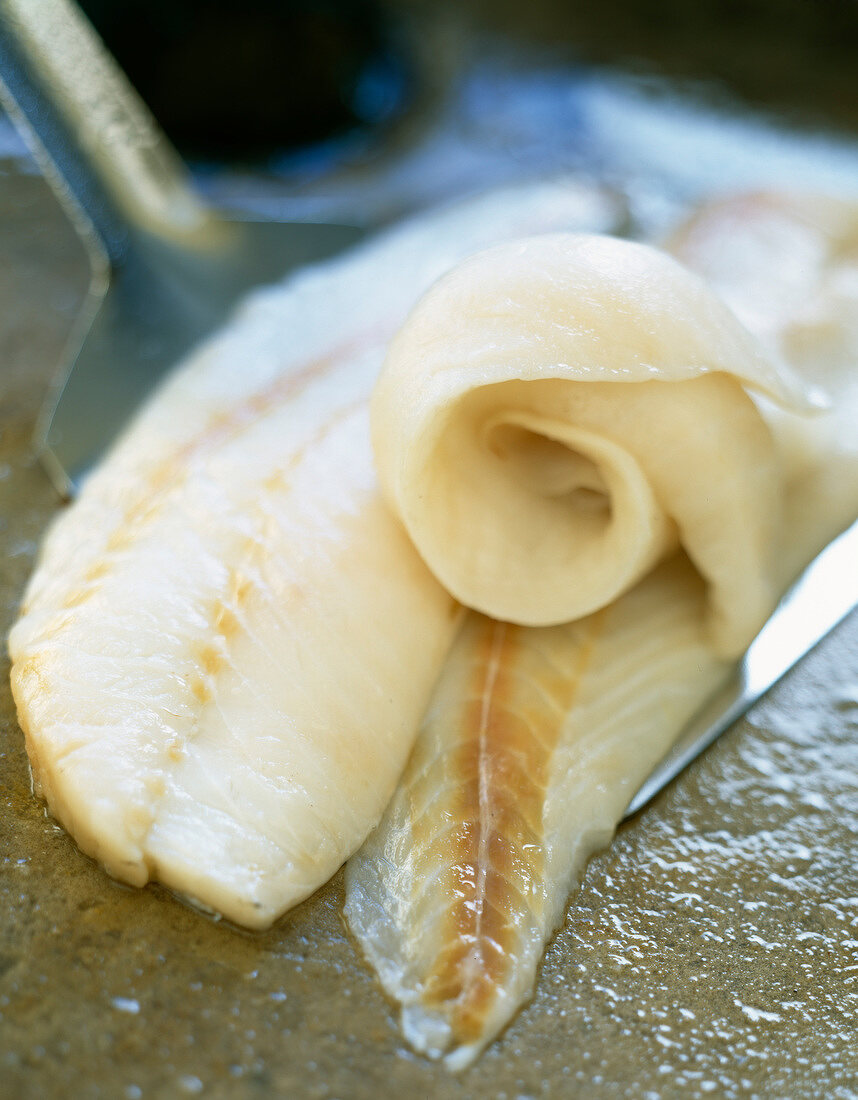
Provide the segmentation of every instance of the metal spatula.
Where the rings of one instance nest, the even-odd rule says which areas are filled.
[[[88,309],[67,352],[65,370],[40,419],[35,442],[52,479],[63,496],[73,496],[83,476],[162,375],[198,341],[224,321],[234,303],[250,288],[282,277],[290,268],[331,255],[354,243],[362,234],[356,227],[325,224],[254,222],[227,217],[208,208],[192,190],[184,165],[72,0],[0,0],[0,98],[35,150],[48,177],[80,229],[92,256],[93,278]]]

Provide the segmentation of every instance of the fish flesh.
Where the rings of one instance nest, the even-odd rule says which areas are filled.
[[[378,494],[370,444],[367,401],[389,338],[429,284],[463,256],[512,235],[566,228],[609,228],[618,214],[615,200],[596,188],[560,183],[495,193],[416,220],[344,258],[258,294],[162,387],[49,532],[9,641],[13,690],[36,785],[55,817],[112,876],[137,886],[156,879],[198,904],[249,928],[263,928],[329,878],[374,827],[400,776],[460,613],[454,601],[428,571]]]
[[[733,558],[735,540],[752,531],[756,518],[739,506],[744,492],[729,481],[718,507],[729,544],[701,541],[693,555],[675,551],[645,578],[578,621],[559,626],[525,627],[470,614],[448,658],[402,781],[379,826],[348,865],[346,911],[350,927],[389,995],[400,1005],[403,1033],[413,1047],[457,1070],[469,1064],[512,1018],[534,987],[539,960],[589,856],[609,841],[631,797],[695,711],[729,672],[731,655],[751,623],[729,597],[723,612],[739,614],[731,629],[712,630],[713,574],[705,578],[708,552],[730,555],[733,570],[754,560]],[[566,310],[541,340],[530,309],[515,325],[513,351],[507,355],[502,324],[490,345],[478,326],[490,313],[487,299],[469,300],[478,331],[442,323],[450,302],[467,298],[450,275],[448,300],[434,287],[413,339],[406,328],[396,339],[376,396],[374,434],[387,491],[420,548],[427,531],[426,561],[447,553],[438,575],[483,597],[481,527],[463,550],[460,529],[447,526],[435,543],[433,527],[492,508],[493,541],[539,563],[525,579],[573,582],[560,573],[559,553],[545,562],[528,543],[533,529],[544,530],[526,502],[506,514],[496,508],[495,480],[515,477],[528,495],[605,491],[609,484],[592,443],[556,427],[559,412],[568,416],[571,398],[552,392],[528,427],[553,441],[568,440],[591,460],[583,471],[531,436],[513,471],[496,466],[491,431],[500,416],[509,424],[535,404],[522,390],[575,385]],[[739,367],[768,435],[764,455],[781,480],[781,530],[768,532],[777,549],[762,563],[775,592],[858,513],[858,451],[849,428],[858,413],[858,250],[854,206],[779,196],[740,197],[700,211],[674,239],[674,250],[706,276],[755,333],[773,365],[791,363],[802,382],[826,386],[830,410],[809,415],[796,412],[794,380],[780,395]],[[806,359],[795,354],[797,310],[784,308],[768,329],[760,320],[773,314],[779,287],[768,271],[783,271],[806,284],[790,290],[827,324],[823,341],[806,334]],[[705,493],[720,470],[721,441],[701,464],[705,477],[694,477],[695,449],[671,459]],[[627,423],[620,405],[620,428],[606,416],[600,426],[634,448],[656,421],[635,416]],[[474,456],[465,469],[489,467],[483,481],[463,475],[455,487],[443,464],[465,445]],[[437,520],[430,488],[440,484],[460,499]],[[493,296],[507,315],[531,292],[528,288]],[[816,249],[816,265],[796,264],[796,236]],[[746,451],[732,477],[759,489]],[[583,356],[585,390],[603,357]],[[500,247],[491,254],[491,279],[498,280]],[[637,382],[631,387],[689,385],[674,379],[665,383]],[[480,403],[471,394],[483,385],[493,391]],[[612,554],[611,542],[598,530],[602,554]],[[387,430],[387,416],[397,417],[398,429]],[[446,442],[460,428],[466,441]]]
[[[807,386],[819,389],[818,415],[797,418],[764,401],[759,401],[774,438],[785,483],[785,529],[790,533],[782,548],[784,571],[791,577],[854,519],[858,439],[855,432],[858,381],[858,203],[831,195],[781,192],[754,192],[713,201],[700,208],[677,229],[667,244],[684,265],[701,274],[748,329],[755,334],[771,356],[790,363]]]
[[[390,994],[402,1004],[405,1031],[413,1045],[459,1069],[497,1034],[531,990],[540,956],[589,853],[606,842],[635,787],[719,678],[796,558],[854,507],[858,468],[841,411],[811,419],[796,412],[806,399],[775,340],[751,337],[685,273],[673,275],[691,296],[702,294],[704,322],[734,344],[721,366],[684,362],[670,385],[685,396],[665,424],[688,423],[698,467],[723,450],[708,440],[701,401],[723,408],[733,488],[753,522],[751,535],[734,520],[724,547],[739,556],[738,587],[705,538],[726,514],[668,500],[669,465],[645,449],[627,461],[594,402],[573,440],[546,377],[547,407],[522,398],[489,407],[488,451],[532,495],[535,480],[551,502],[572,496],[576,515],[598,535],[613,504],[606,493],[631,473],[629,534],[648,534],[604,586],[601,604],[569,624],[530,626],[469,614],[458,636],[459,603],[433,575],[379,495],[366,404],[390,338],[423,290],[463,257],[509,237],[571,229],[609,228],[616,207],[600,192],[554,184],[486,198],[418,220],[347,258],[257,296],[161,390],[49,534],[11,639],[13,687],[37,785],[60,821],[114,876],[137,885],[155,878],[197,903],[248,927],[262,928],[322,883],[362,842],[391,798],[439,670],[444,665],[415,753],[380,827],[348,868],[348,920]],[[641,355],[635,401],[648,402],[653,362]],[[477,586],[504,547],[498,543],[464,578]],[[689,260],[706,268],[704,211]],[[443,338],[473,337],[462,311]],[[623,434],[633,434],[646,405],[625,414]],[[525,580],[539,579],[541,563],[528,558]],[[829,267],[848,254],[841,243],[829,249]],[[624,380],[604,378],[591,384],[631,389]],[[531,382],[514,376],[502,385],[527,390]],[[653,329],[648,350],[670,341]],[[804,501],[811,521],[794,529]],[[548,624],[565,612],[549,605]],[[754,477],[737,477],[745,461]]]
[[[701,280],[653,247],[603,236],[547,234],[495,246],[459,265],[426,294],[393,341],[372,398],[373,440],[382,489],[432,572],[459,601],[490,616],[529,625],[554,625],[593,612],[627,590],[680,542],[710,585],[710,628],[719,651],[735,656],[742,651],[773,609],[782,502],[781,475],[769,429],[748,391],[756,389],[790,408],[803,407],[802,388],[786,364],[772,359]]]
[[[667,751],[677,731],[724,678],[731,664],[715,656],[704,629],[706,593],[699,575],[680,552],[622,597],[592,615],[558,627],[528,628],[469,614],[445,666],[406,771],[381,825],[348,864],[346,912],[349,925],[389,995],[401,1005],[402,1032],[414,1048],[458,1070],[467,1066],[507,1023],[531,993],[545,945],[561,921],[571,890],[591,854],[608,843],[636,787]]]

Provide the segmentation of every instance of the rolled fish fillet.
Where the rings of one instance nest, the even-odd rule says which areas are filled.
[[[152,878],[245,926],[262,928],[326,880],[359,844],[377,821],[399,777],[454,630],[455,603],[426,569],[378,495],[369,439],[367,401],[388,339],[429,283],[467,254],[516,233],[610,224],[615,205],[598,191],[559,184],[501,193],[419,220],[352,255],[259,295],[161,389],[49,533],[10,640],[13,689],[38,791],[82,848],[116,877],[139,886]]]
[[[801,390],[786,367],[779,368],[702,281],[655,248],[607,237],[549,234],[496,247],[467,261],[432,287],[393,342],[373,397],[373,440],[382,488],[430,569],[459,601],[490,616],[527,625],[551,625],[579,618],[606,605],[639,580],[680,544],[708,584],[709,628],[719,653],[739,654],[771,611],[775,597],[774,561],[781,533],[782,478],[769,429],[747,391],[750,387],[789,404],[801,400]]]
[[[376,400],[374,434],[388,491],[407,519],[428,561],[445,552],[442,539],[433,540],[432,519],[451,498],[461,521],[496,523],[484,506],[501,481],[526,489],[520,528],[494,529],[501,561],[526,553],[558,575],[562,545],[545,561],[530,543],[532,531],[542,532],[542,499],[559,490],[573,496],[569,512],[586,520],[587,491],[609,496],[602,438],[577,434],[581,407],[592,431],[591,402],[617,400],[616,418],[603,414],[599,431],[649,469],[656,467],[645,436],[661,431],[676,472],[700,492],[703,508],[694,513],[683,496],[653,493],[691,544],[672,552],[641,581],[580,620],[559,626],[525,627],[470,614],[448,658],[402,781],[379,826],[347,867],[347,921],[390,996],[400,1004],[403,1032],[414,1048],[461,1070],[501,1031],[532,992],[542,952],[590,855],[609,841],[632,796],[693,714],[733,667],[726,657],[753,626],[727,594],[757,590],[757,609],[858,513],[858,243],[855,208],[841,202],[768,195],[736,198],[701,210],[672,242],[683,258],[707,276],[758,336],[773,363],[792,362],[802,384],[825,385],[829,410],[803,416],[760,395],[795,391],[743,359],[732,318],[723,323],[728,340],[690,358],[694,334],[674,323],[685,343],[661,382],[631,380],[652,376],[637,360],[645,340],[607,357],[590,343],[599,326],[584,321],[572,286],[565,312],[541,291],[544,264],[534,262],[533,311],[516,311],[533,288],[501,271],[500,258],[518,259],[518,247],[492,250],[486,280],[519,287],[520,297],[498,294],[493,307],[524,330],[524,337],[499,324],[491,346],[452,305],[468,296],[451,276],[418,307],[419,342],[406,331],[398,337]],[[482,592],[482,533],[451,525],[443,529],[452,572],[464,590]],[[443,470],[455,432],[463,432],[490,488],[471,496],[470,466]],[[523,407],[534,435],[511,462],[492,436],[498,423],[519,425]],[[748,491],[775,492],[782,529],[759,498],[764,519],[755,541],[741,542],[759,519]],[[471,342],[483,361],[469,382],[490,392],[476,401],[470,398],[461,347]],[[709,417],[725,414],[737,462],[722,461],[712,440],[726,441]],[[631,404],[642,419],[628,418],[622,388],[655,388],[650,404]],[[753,385],[755,414],[727,377],[709,371],[730,361],[733,379]],[[721,392],[699,387],[706,409],[671,392],[718,378]],[[557,238],[525,246],[551,260],[569,244]],[[617,318],[618,328],[647,324],[640,312],[626,307]],[[588,382],[593,370],[609,368],[632,382]],[[580,363],[580,384],[568,349],[583,338],[589,350]],[[607,523],[595,533],[603,553],[614,553]],[[571,440],[592,467],[555,450]],[[531,382],[498,382],[498,374],[524,369]],[[764,456],[765,475],[741,465],[753,455]],[[572,410],[576,434],[569,436],[557,413]],[[657,409],[658,400],[681,415],[673,424]],[[707,526],[705,507],[722,508],[720,519]],[[580,386],[586,391],[580,402],[558,389]],[[727,576],[711,555],[747,576]],[[651,328],[663,335],[676,315]],[[387,431],[390,416],[411,421]],[[674,432],[689,451],[672,450]],[[437,309],[447,290],[447,320]],[[722,613],[712,617],[721,584]],[[564,564],[560,582],[575,586]],[[791,308],[781,306],[787,282]],[[426,369],[426,391],[415,376]],[[482,257],[464,266],[474,274]]]

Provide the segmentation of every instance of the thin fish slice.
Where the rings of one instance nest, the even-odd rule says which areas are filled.
[[[790,405],[800,388],[786,364],[771,358],[702,280],[653,247],[603,236],[556,234],[502,244],[461,263],[424,296],[392,343],[372,401],[373,438],[381,484],[389,501],[433,572],[461,603],[496,617],[534,626],[562,623],[596,610],[627,590],[680,542],[708,582],[712,637],[722,653],[735,656],[742,651],[773,609],[782,501],[781,478],[769,430],[747,391],[756,388]]]
[[[402,1030],[415,1048],[460,1070],[494,1038],[530,994],[544,945],[561,919],[568,895],[590,853],[609,841],[632,794],[726,672],[703,626],[707,597],[685,558],[679,555],[605,609],[570,626],[540,629],[514,627],[471,616],[457,640],[400,788],[378,828],[348,866],[346,911],[352,929],[388,993],[402,1006]],[[831,403],[828,411],[806,418],[755,397],[770,429],[784,481],[784,537],[773,569],[781,585],[858,513],[858,458],[854,428],[858,415],[858,212],[853,204],[820,198],[763,195],[743,196],[702,209],[673,241],[680,256],[705,275],[773,354],[790,361],[805,382],[824,386]]]
[[[725,198],[703,206],[677,231],[670,242],[671,250],[684,264],[701,274],[771,353],[789,362],[806,383],[819,389],[825,411],[810,417],[797,417],[762,402],[763,411],[774,437],[786,483],[785,528],[789,533],[782,550],[786,574],[794,575],[855,516],[858,388],[858,203],[833,196],[802,193],[759,192]]]
[[[458,1070],[468,1065],[501,1030],[532,991],[545,944],[562,919],[569,893],[591,854],[608,843],[630,797],[706,694],[716,687],[728,666],[714,655],[704,630],[705,591],[684,555],[678,555],[606,609],[566,626],[528,629],[470,614],[457,638],[431,702],[415,751],[383,822],[348,865],[346,915],[351,928],[389,995],[402,1006],[402,1031],[414,1048]]]
[[[359,844],[377,821],[404,765],[457,620],[453,601],[430,575],[376,493],[366,403],[388,339],[425,286],[465,254],[512,234],[610,220],[614,207],[600,192],[560,184],[498,194],[417,221],[344,260],[258,295],[222,334],[200,350],[160,391],[49,533],[10,640],[13,688],[37,786],[79,845],[118,878],[139,885],[153,878],[243,925],[262,928],[325,881]]]

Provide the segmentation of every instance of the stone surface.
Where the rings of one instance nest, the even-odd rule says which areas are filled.
[[[611,849],[592,862],[544,963],[534,999],[478,1064],[458,1078],[410,1053],[400,1041],[395,1015],[343,929],[341,875],[264,935],[250,935],[191,911],[158,888],[135,891],[113,883],[52,823],[31,793],[27,762],[10,695],[4,657],[0,687],[0,1095],[19,1098],[269,1097],[312,1098],[438,1097],[513,1100],[540,1097],[857,1097],[858,1069],[858,617],[853,616],[741,723],[635,821],[623,827]],[[58,504],[27,446],[34,418],[87,284],[84,255],[42,181],[6,165],[0,168],[0,610],[5,635],[33,561],[39,537]]]

